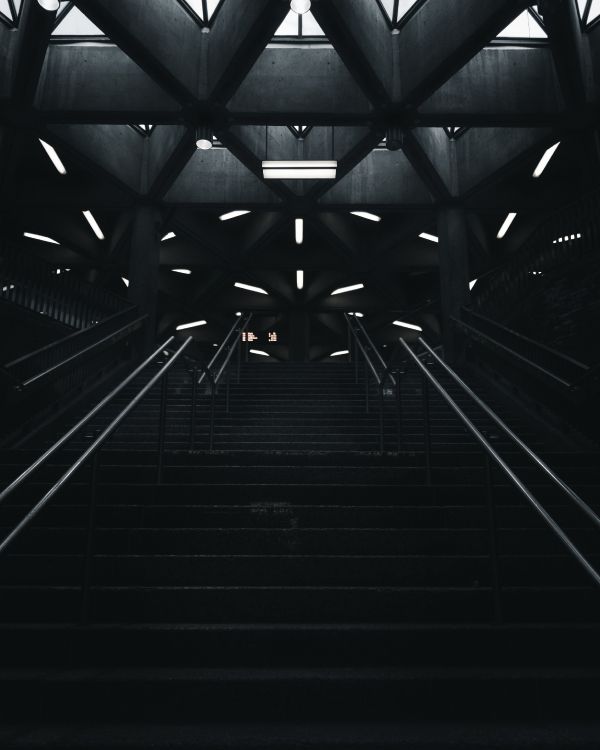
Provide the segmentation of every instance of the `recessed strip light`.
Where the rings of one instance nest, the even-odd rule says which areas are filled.
[[[88,210],[84,210],[83,214],[93,231],[96,236],[99,240],[104,240],[105,237],[100,227],[92,213]]]
[[[353,285],[336,289],[332,292],[330,296],[333,296],[357,290],[364,289],[364,283],[361,283]]]
[[[42,146],[56,169],[60,174],[65,175],[68,173],[64,165],[53,146],[49,144],[41,139],[38,140]]]
[[[184,330],[197,327],[206,325],[208,321],[204,320],[198,320],[200,321],[191,322],[179,325],[176,328],[177,331]]]
[[[364,317],[363,313],[359,312],[349,312],[348,315],[350,316],[354,316],[360,318]]]
[[[250,210],[236,210],[220,215],[219,218],[222,221],[227,221],[232,219],[237,218],[250,213]]]
[[[341,351],[337,351],[330,354],[330,357],[335,357],[339,356],[348,355],[349,354],[349,350],[339,350]]]
[[[294,161],[262,161],[263,175],[264,179],[335,179],[337,170],[337,161],[305,161],[298,160]]]
[[[23,235],[24,237],[35,240],[57,245],[61,243],[51,238],[46,236],[40,235],[34,233],[24,232]]]
[[[420,239],[421,238],[427,240],[434,243],[439,243],[439,237],[435,235],[430,234],[426,232],[423,232],[419,234]]]
[[[129,279],[124,277],[121,277],[123,282],[127,288],[128,286],[129,288]]]
[[[474,279],[469,282],[469,290],[471,291],[474,287],[477,282],[477,279]]]
[[[236,287],[244,290],[258,293],[268,295],[267,291],[259,287],[239,282],[235,282],[234,285]]]
[[[510,212],[507,216],[499,230],[497,236],[498,239],[502,239],[506,234],[512,223],[517,216],[517,212]]]
[[[533,173],[533,178],[539,178],[542,174],[548,165],[554,154],[560,144],[560,141],[555,144],[546,150],[541,159],[537,165]]]
[[[249,349],[249,353],[267,357],[271,356],[266,352],[261,350],[253,349]]]
[[[171,231],[161,238],[161,241],[166,241],[172,239],[176,237],[176,234],[172,231]]]
[[[397,320],[393,322],[393,325],[404,328],[417,331],[422,332],[423,329],[420,326],[413,324]]]
[[[192,271],[190,269],[184,268],[174,268],[173,267],[172,272],[181,274],[186,275],[191,275]]]
[[[367,212],[363,211],[351,211],[350,213],[355,216],[367,220],[375,222],[381,222],[381,217],[372,213]]]
[[[304,271],[302,270],[297,270],[296,273],[296,285],[298,290],[302,290],[304,285]]]
[[[299,245],[303,243],[304,233],[304,220],[301,218],[295,218],[295,242]]]
[[[234,314],[238,317],[241,317],[242,313],[242,312],[239,311]]]

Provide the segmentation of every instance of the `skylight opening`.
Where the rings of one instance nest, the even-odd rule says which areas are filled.
[[[578,0],[578,6],[580,17],[584,26],[588,27],[596,22],[600,17],[600,0]]]
[[[514,39],[547,39],[547,34],[543,26],[543,20],[536,10],[537,6],[531,6],[521,13],[498,34],[497,39],[509,38]]]
[[[392,27],[400,24],[415,6],[418,2],[418,0],[389,0],[378,0],[384,15]]]
[[[235,282],[234,285],[236,287],[248,291],[254,292],[265,295],[269,295],[267,291],[259,287],[239,282]]]
[[[54,28],[52,32],[52,37],[106,37],[106,34],[98,27],[76,6],[61,2],[60,11],[57,16]]]
[[[553,156],[560,144],[560,141],[555,144],[546,150],[536,167],[533,173],[533,178],[539,178],[542,174],[548,165]]]
[[[275,32],[275,37],[293,37],[297,38],[316,37],[325,37],[324,32],[310,11],[302,14],[296,13],[291,9]]]
[[[300,139],[306,137],[311,130],[313,126],[311,125],[288,125],[288,127],[295,136]]]
[[[184,6],[191,10],[193,14],[205,25],[209,24],[213,19],[216,12],[222,0],[180,0]]]
[[[59,245],[59,242],[47,236],[37,234],[28,232],[23,232],[23,236],[30,239],[47,243]]]
[[[14,28],[18,25],[19,16],[21,4],[21,0],[0,0],[0,20],[6,23],[9,27]]]
[[[151,135],[153,131],[156,126],[153,124],[134,124],[130,126],[142,136],[147,137]]]
[[[510,212],[507,216],[500,228],[497,235],[497,239],[503,239],[507,233],[510,227],[517,215],[516,212]]]
[[[184,275],[191,275],[192,273],[191,269],[185,268],[175,268],[171,269],[172,272]]]
[[[369,212],[363,211],[351,211],[350,213],[355,216],[360,218],[374,222],[380,222],[382,217]]]
[[[105,237],[98,223],[92,213],[88,210],[84,210],[82,213],[96,236],[100,240],[104,240]]]
[[[435,235],[425,232],[419,233],[419,237],[425,240],[435,243],[439,243],[439,237]]]
[[[240,217],[247,214],[252,213],[248,210],[236,210],[220,215],[219,218],[222,221],[226,221]]]
[[[64,165],[53,146],[49,144],[41,139],[38,139],[43,148],[57,171],[62,175],[66,175],[67,171]]]
[[[206,325],[208,321],[204,320],[200,320],[198,321],[190,322],[183,324],[178,325],[176,328],[177,331],[189,329]]]
[[[339,288],[332,291],[330,296],[333,296],[346,293],[348,292],[360,290],[364,288],[364,284],[362,283],[352,285],[348,286]]]
[[[411,330],[416,330],[414,331],[422,332],[423,328],[417,325],[398,320],[393,321],[393,325]]]
[[[465,126],[450,126],[443,128],[446,134],[450,140],[456,140],[466,132],[469,128]]]

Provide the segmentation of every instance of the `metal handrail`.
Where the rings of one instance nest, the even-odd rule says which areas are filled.
[[[116,341],[124,334],[139,327],[148,316],[143,315],[117,330],[109,334],[98,341],[82,349],[53,366],[29,378],[21,383],[21,388],[26,388],[34,384],[63,369],[78,359],[82,357],[112,341]]]
[[[383,384],[388,374],[393,385],[397,384],[393,376],[389,371],[389,369],[379,350],[375,345],[363,324],[361,320],[355,316],[353,316],[356,323],[362,334],[365,338],[372,351],[374,352],[382,367],[384,372],[384,377],[381,379]]]
[[[382,367],[382,373],[378,371],[372,359],[367,352],[356,331],[347,313],[343,313],[349,329],[352,335],[376,381],[378,386],[382,386],[389,376],[393,386],[396,382],[379,351],[374,344],[361,322],[357,318],[353,317],[354,322],[366,340],[371,350],[376,356]]]
[[[160,345],[153,353],[136,368],[117,386],[60,438],[42,454],[4,489],[0,493],[0,504],[57,451],[66,443],[83,427],[127,385],[154,360],[175,337],[171,336]]]
[[[554,519],[543,507],[535,497],[467,416],[428,369],[412,351],[405,341],[401,340],[401,344],[409,356],[421,371],[423,375],[434,387],[448,405],[458,416],[491,458],[492,458],[556,535],[592,578],[596,584],[600,586],[600,575],[566,534]]]
[[[207,370],[211,372],[215,364],[234,333],[241,333],[248,324],[252,317],[252,313],[249,313],[244,316],[241,316],[235,320],[227,335],[208,364],[198,380],[198,386],[203,382]],[[227,357],[216,376],[213,376],[213,384],[215,387],[221,377],[224,370],[230,359],[235,347],[231,347]]]
[[[118,426],[154,385],[165,375],[193,339],[190,335],[178,349],[152,378],[117,416],[112,421],[92,443],[76,460],[71,466],[54,484],[5,538],[0,544],[0,554],[42,509],[49,501],[80,467],[110,436]]]
[[[460,377],[457,373],[444,362],[420,336],[418,341],[463,390],[496,424],[514,443],[518,445],[539,468],[543,470],[550,479],[573,500],[598,528],[600,528],[600,518],[578,494],[568,485],[522,440],[509,427]]]

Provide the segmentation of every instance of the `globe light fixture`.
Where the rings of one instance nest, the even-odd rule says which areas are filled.
[[[311,0],[291,0],[290,5],[291,10],[296,13],[300,15],[307,13],[311,7]]]
[[[197,149],[202,150],[208,150],[212,148],[212,129],[208,126],[204,125],[196,128],[196,145]]]

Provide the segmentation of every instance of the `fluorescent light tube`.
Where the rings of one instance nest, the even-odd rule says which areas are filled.
[[[298,290],[302,290],[304,285],[304,271],[302,270],[297,270],[296,273],[296,285]]]
[[[171,231],[161,238],[161,241],[166,241],[172,239],[176,237],[176,234],[172,231]]]
[[[129,279],[125,278],[126,277],[121,277],[123,282],[127,288],[128,286],[129,288]]]
[[[471,291],[474,287],[477,282],[477,279],[474,279],[469,282],[469,290]]]
[[[239,282],[234,282],[234,286],[238,288],[266,295],[268,295],[268,292],[262,288]]]
[[[507,216],[502,225],[497,235],[497,239],[502,239],[506,234],[512,223],[517,216],[517,212],[510,212]]]
[[[330,357],[333,357],[347,355],[349,354],[349,350],[339,350],[341,351],[337,351],[330,354]]]
[[[96,236],[100,241],[105,239],[104,235],[91,211],[87,210],[83,210],[83,214],[93,231]]]
[[[304,233],[304,222],[302,218],[295,218],[295,242],[299,245],[303,243]]]
[[[23,235],[24,237],[48,243],[53,244],[59,245],[59,242],[49,237],[28,232],[24,232]]]
[[[337,161],[262,161],[263,177],[266,179],[335,179],[337,168]]]
[[[330,296],[333,296],[341,294],[352,291],[359,290],[364,288],[363,282],[358,284],[352,285],[336,289],[332,292]]]
[[[220,215],[219,218],[221,221],[225,221],[233,219],[250,213],[250,210],[236,210]]]
[[[182,268],[173,268],[172,271],[173,272],[186,275],[191,275],[192,271],[190,269]]]
[[[200,321],[191,322],[179,325],[176,328],[177,331],[188,329],[196,327],[203,326],[207,324],[207,320],[198,320]]]
[[[350,213],[353,215],[363,219],[375,222],[381,222],[381,217],[372,213],[367,212],[363,211],[351,211]]]
[[[253,349],[249,349],[249,353],[267,357],[271,356],[266,352],[261,350]]]
[[[404,328],[417,331],[422,332],[423,329],[419,326],[414,324],[407,323],[402,321],[397,320],[393,322],[393,325]]]
[[[41,139],[38,140],[42,146],[58,172],[63,175],[67,175],[67,170],[62,162],[53,146],[49,144]]]
[[[560,141],[555,144],[546,150],[536,167],[533,173],[533,178],[539,178],[548,165],[554,154],[560,144]]]
[[[439,243],[439,237],[425,232],[423,232],[419,234],[420,239],[421,238],[430,241],[430,242]]]

